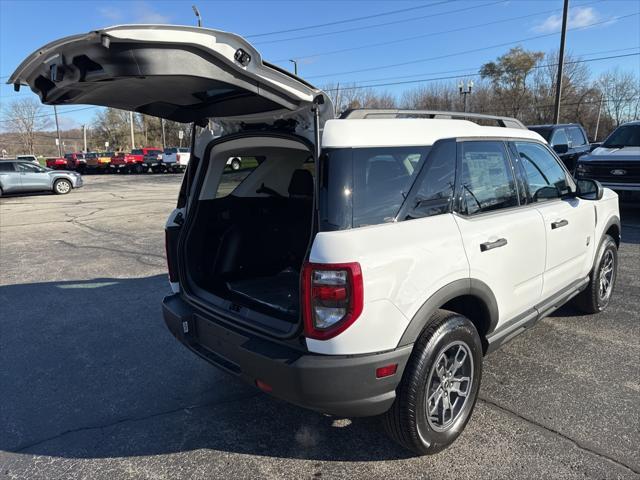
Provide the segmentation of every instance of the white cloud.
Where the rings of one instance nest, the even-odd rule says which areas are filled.
[[[101,7],[99,10],[100,15],[111,22],[131,23],[150,24],[165,24],[170,22],[171,17],[163,14],[154,9],[152,5],[144,1],[140,1],[134,3],[132,8],[125,10],[113,6],[109,7]]]
[[[601,20],[601,17],[596,10],[590,7],[577,7],[569,11],[568,28],[575,28],[584,27],[597,22]],[[562,14],[555,14],[548,17],[542,22],[534,26],[532,30],[539,33],[550,33],[560,31],[562,24]]]
[[[60,116],[59,119],[59,126],[62,131],[67,130],[76,129],[81,127],[81,124],[77,121],[70,117]]]

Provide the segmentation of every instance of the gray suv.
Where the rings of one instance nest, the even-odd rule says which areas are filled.
[[[2,160],[0,163],[0,196],[11,193],[16,193],[42,191],[51,191],[57,194],[67,194],[74,188],[80,188],[83,184],[82,178],[79,173],[69,171],[53,170],[45,168],[28,161],[12,160]]]

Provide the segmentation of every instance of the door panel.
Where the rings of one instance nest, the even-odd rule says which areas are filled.
[[[462,235],[464,246],[470,266],[470,276],[486,283],[492,290],[499,306],[499,325],[534,306],[541,298],[546,248],[543,222],[540,214],[535,208],[523,207],[474,217],[456,216],[456,221]]]
[[[47,173],[40,170],[40,167],[24,163],[18,163],[18,169],[20,173],[21,189],[25,191],[33,191],[46,190],[50,188],[50,177]]]
[[[595,212],[592,202],[576,198],[568,200],[560,200],[538,204],[537,209],[543,217],[547,244],[547,256],[544,275],[543,298],[547,298],[573,282],[587,275],[589,271],[594,246]]]

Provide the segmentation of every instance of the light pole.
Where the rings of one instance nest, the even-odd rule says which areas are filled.
[[[294,73],[297,77],[298,72],[297,61],[292,59],[288,60],[294,64]]]
[[[200,13],[196,5],[192,5],[192,8],[194,13],[197,18],[197,26],[200,27],[202,26],[202,21]]]
[[[463,81],[460,81],[458,85],[459,91],[461,96],[462,94],[463,98],[463,111],[467,113],[467,95],[471,94],[474,85],[473,81],[467,81],[466,89]]]
[[[58,149],[59,157],[62,157],[62,148],[60,136],[59,122],[58,119],[57,108],[55,104],[54,106],[53,105],[54,109],[55,120],[57,135],[57,145]]]

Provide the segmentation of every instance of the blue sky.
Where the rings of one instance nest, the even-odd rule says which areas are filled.
[[[59,37],[122,23],[149,23],[196,24],[191,5],[196,2],[202,14],[204,26],[234,32],[247,37],[261,52],[264,58],[287,68],[292,68],[289,58],[298,59],[299,75],[318,86],[339,82],[343,84],[357,83],[365,85],[394,84],[377,87],[398,95],[420,84],[415,80],[452,76],[452,83],[477,70],[480,65],[495,58],[513,46],[548,52],[558,47],[562,0],[517,0],[337,1],[202,1],[72,1],[0,0],[0,103],[4,107],[13,99],[32,95],[27,88],[18,93],[4,83],[22,59],[40,46]],[[640,52],[640,0],[571,0],[570,20],[567,41],[567,50],[586,59]],[[633,71],[640,76],[640,55],[589,62],[593,75],[616,66]],[[78,106],[60,107],[63,128],[91,121],[96,111],[91,109],[73,112]]]

